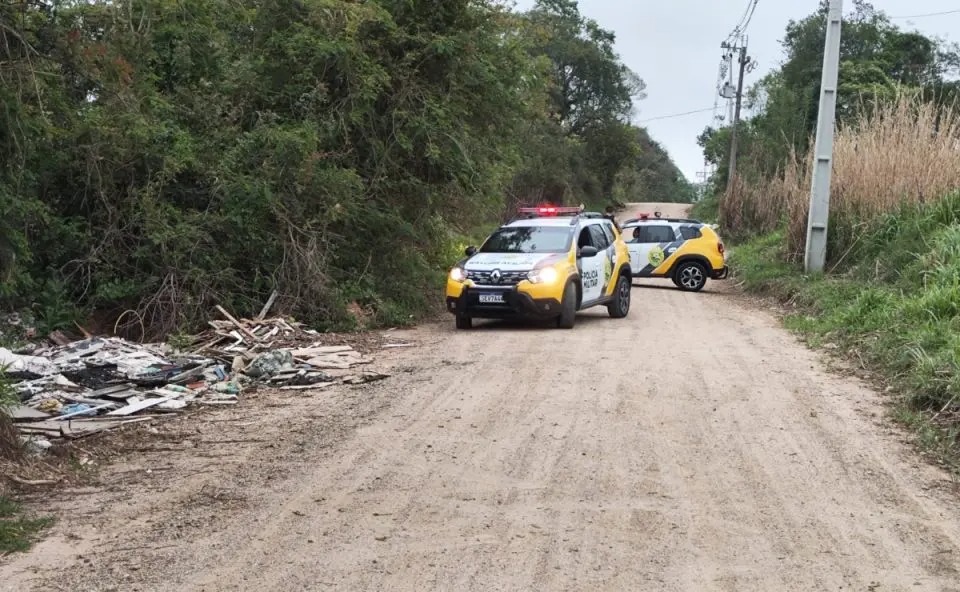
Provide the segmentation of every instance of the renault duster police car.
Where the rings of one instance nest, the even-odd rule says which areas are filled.
[[[634,278],[670,278],[681,290],[695,292],[702,290],[709,279],[721,280],[727,278],[729,272],[725,259],[725,246],[713,227],[696,220],[654,217],[643,215],[635,219],[626,221],[622,226],[631,260]]]
[[[611,318],[626,318],[630,309],[632,276],[628,250],[616,226],[598,214],[583,213],[580,208],[541,207],[520,209],[526,216],[498,229],[479,248],[469,247],[464,258],[449,272],[446,288],[447,310],[455,316],[457,329],[470,329],[474,318],[505,319],[517,318],[554,319],[559,328],[574,328],[576,312],[598,306],[606,306]]]

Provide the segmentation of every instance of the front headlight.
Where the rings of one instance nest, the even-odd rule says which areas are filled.
[[[450,272],[449,276],[452,281],[459,282],[464,282],[466,279],[466,272],[462,268],[458,267],[454,267]]]
[[[531,283],[538,284],[549,284],[555,282],[558,278],[559,275],[557,271],[554,267],[547,267],[540,269],[531,271],[528,275],[528,279]]]

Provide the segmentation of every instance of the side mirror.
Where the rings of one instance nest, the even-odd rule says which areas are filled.
[[[595,256],[599,253],[598,249],[592,246],[584,246],[579,249],[579,258],[590,258]]]
[[[477,247],[473,246],[468,246],[465,251],[465,253],[467,257],[471,257],[475,255],[478,251]]]

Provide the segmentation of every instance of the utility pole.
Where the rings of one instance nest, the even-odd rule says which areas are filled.
[[[733,52],[728,52],[727,57],[728,80],[727,82],[728,88],[734,88],[734,75]],[[735,97],[730,97],[727,102],[727,109],[728,113],[727,118],[727,122],[733,122],[734,118],[734,113]]]
[[[805,257],[805,268],[807,272],[822,272],[825,266],[826,256],[833,157],[834,131],[836,112],[842,18],[842,0],[830,0],[828,14],[817,131],[814,151],[815,161],[812,179]]]
[[[729,169],[728,182],[728,193],[732,192],[734,181],[736,176],[738,144],[738,130],[741,112],[744,80],[745,70],[750,60],[747,56],[747,45],[744,41],[744,45],[739,47],[725,43],[722,45],[723,49],[728,49],[739,54],[739,76],[735,100],[735,104],[734,115],[732,125]]]

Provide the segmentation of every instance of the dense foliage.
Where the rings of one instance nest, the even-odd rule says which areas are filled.
[[[274,288],[282,294],[278,306],[327,327],[352,325],[346,306],[353,302],[382,322],[396,322],[434,302],[436,274],[451,259],[452,231],[497,219],[512,202],[546,200],[608,204],[625,167],[642,166],[642,157],[663,159],[656,146],[639,144],[627,118],[644,84],[622,64],[613,49],[613,35],[582,15],[572,0],[541,0],[529,14],[516,14],[493,0],[112,0],[41,0],[0,4],[0,270],[0,301],[6,308],[32,307],[48,328],[67,324],[79,314],[96,311],[105,323],[158,334],[199,321],[215,302],[244,314],[255,311]]]

